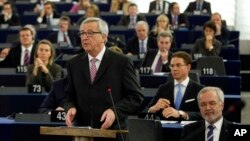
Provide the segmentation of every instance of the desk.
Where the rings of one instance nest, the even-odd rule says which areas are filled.
[[[241,111],[242,105],[241,101],[241,97],[239,93],[231,94],[233,93],[225,93],[225,101],[223,115],[224,113],[225,118],[229,120],[230,121],[236,122],[240,122],[241,120]],[[155,95],[157,91],[157,89],[152,89],[152,88],[150,89],[142,89],[143,94],[145,98],[141,106],[140,107],[139,111],[143,111],[147,105],[148,105],[151,100]]]
[[[194,44],[197,39],[201,37],[203,37],[203,31],[191,30],[186,30],[188,31],[182,30],[184,31],[180,30],[174,31],[174,35],[173,33],[175,39],[177,48],[180,48],[182,44]],[[238,31],[230,31],[230,35],[229,40],[230,44],[232,44],[237,48],[239,48],[239,42],[240,32]]]
[[[189,29],[193,29],[197,26],[199,26],[203,27],[203,26],[206,22],[210,20],[210,16],[208,15],[189,15],[187,16],[189,24]]]
[[[53,122],[47,123],[43,123],[25,122],[16,122],[13,120],[5,118],[0,118],[0,137],[1,141],[72,141],[72,137],[64,136],[48,136],[40,135],[39,130],[40,130],[40,126],[65,126],[65,124],[63,123],[51,123]]]
[[[0,116],[6,116],[10,115],[14,113],[20,113],[18,112],[25,113],[37,113],[37,111],[43,101],[47,95],[46,93],[40,94],[31,94],[23,93],[25,94],[17,93],[15,94],[0,94]]]
[[[39,130],[40,126],[64,126],[64,124],[62,123],[51,123],[53,122],[48,123],[44,123],[26,122],[16,122],[13,120],[1,117],[0,120],[0,137],[1,141],[72,141],[72,137],[64,136],[49,136],[41,135],[39,134]],[[163,124],[161,125],[163,138],[164,141],[169,140],[178,141],[182,132],[184,126],[178,123],[172,123],[170,124]],[[143,134],[144,130],[140,131],[138,131],[138,134]]]

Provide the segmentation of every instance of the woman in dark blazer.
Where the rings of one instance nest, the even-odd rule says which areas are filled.
[[[28,66],[27,79],[27,85],[31,85],[36,84],[43,86],[45,89],[45,91],[49,91],[52,85],[53,81],[58,79],[61,78],[62,74],[62,67],[54,63],[55,51],[53,45],[47,40],[41,40],[38,44],[35,51],[34,60],[34,64]]]

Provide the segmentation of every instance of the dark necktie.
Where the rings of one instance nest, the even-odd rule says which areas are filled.
[[[177,86],[177,92],[175,102],[175,107],[178,111],[179,110],[181,102],[183,97],[182,90],[182,84],[178,83],[180,84],[175,85]]]
[[[63,36],[63,40],[66,44],[67,42],[67,37],[64,31]]]
[[[24,65],[29,65],[30,60],[29,51],[28,49],[25,49],[24,61]]]
[[[213,135],[214,126],[212,125],[210,125],[207,127],[209,130],[207,134],[207,141],[213,141],[214,133]]]
[[[144,40],[141,40],[140,53],[145,53],[146,51],[145,52],[145,47]]]
[[[161,72],[162,68],[162,64],[163,66],[162,61],[161,55],[158,60],[155,68],[155,72]]]
[[[50,17],[48,15],[47,18],[47,25],[51,25]]]
[[[201,3],[197,3],[197,9],[195,10],[201,11],[202,8],[201,5],[202,7]]]
[[[136,20],[134,16],[132,17],[130,17],[130,21],[129,28],[134,28],[136,23]]]
[[[157,5],[158,9],[158,11],[161,11],[161,7],[159,2]]]
[[[91,82],[93,83],[94,80],[96,75],[97,70],[96,63],[97,59],[96,58],[92,58],[90,62],[91,65],[90,70],[90,74]]]

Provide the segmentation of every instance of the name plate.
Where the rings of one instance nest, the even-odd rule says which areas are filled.
[[[66,112],[64,111],[51,111],[51,121],[54,122],[65,122],[66,116]]]
[[[42,86],[38,84],[33,84],[35,85],[29,85],[28,88],[28,93],[42,93]]]
[[[26,73],[27,71],[27,66],[23,65],[19,65],[21,66],[17,66],[16,69],[16,73]]]

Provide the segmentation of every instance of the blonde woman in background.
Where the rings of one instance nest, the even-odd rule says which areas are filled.
[[[155,26],[153,28],[150,33],[150,36],[153,37],[157,38],[157,37],[160,32],[167,31],[171,32],[170,30],[170,26],[168,17],[166,15],[162,14],[157,17]]]
[[[43,86],[47,92],[49,91],[52,85],[53,81],[61,78],[62,74],[62,69],[60,65],[54,63],[55,51],[53,46],[51,42],[47,40],[41,40],[37,45],[35,51],[34,60],[34,64],[29,65],[27,69],[27,85],[32,85],[37,84]]]
[[[99,12],[100,14],[99,7],[97,5],[93,4],[91,4],[86,10],[86,14],[81,17],[77,22],[76,24],[79,25],[83,22],[81,21],[83,21],[87,18],[92,17],[99,17]]]
[[[131,2],[128,0],[113,0],[111,1],[110,12],[116,13],[115,12],[119,11],[123,11],[123,15],[128,15],[128,7]]]

